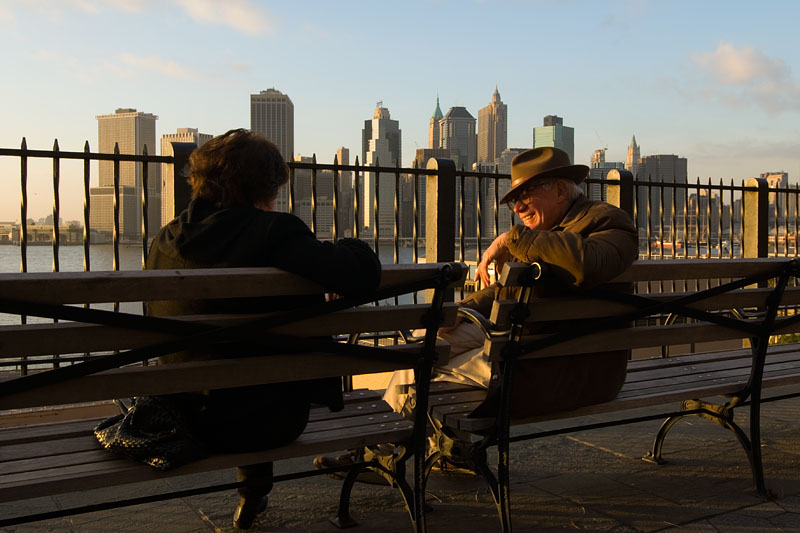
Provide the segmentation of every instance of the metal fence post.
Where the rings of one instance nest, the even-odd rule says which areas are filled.
[[[166,181],[172,181],[174,194],[172,205],[162,205],[162,209],[166,209],[167,214],[166,218],[170,220],[178,215],[187,208],[191,198],[191,190],[188,183],[189,171],[189,157],[192,151],[198,147],[195,143],[176,142],[172,142],[173,156],[173,163],[168,163],[165,165],[166,171],[162,179]]]
[[[436,170],[438,174],[428,174],[426,184],[426,224],[425,228],[426,242],[426,263],[443,262],[453,262],[455,255],[455,200],[456,169],[453,160],[444,158],[430,158],[425,166],[429,170]],[[445,301],[454,301],[454,290],[449,288],[445,296]],[[426,299],[430,301],[433,291],[426,291]]]
[[[633,218],[634,214],[634,197],[633,176],[630,171],[618,169],[611,169],[607,175],[607,202],[622,209],[626,212]]]
[[[762,178],[748,178],[745,183],[745,188],[754,188],[758,190],[745,190],[743,194],[744,198],[744,209],[742,225],[743,240],[742,251],[744,258],[768,257],[768,245],[769,195],[769,186],[767,180]]]

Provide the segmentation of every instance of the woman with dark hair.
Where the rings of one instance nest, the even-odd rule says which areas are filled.
[[[364,242],[354,239],[342,239],[335,243],[320,242],[297,216],[274,211],[278,189],[288,181],[288,168],[275,145],[263,138],[246,130],[236,129],[214,138],[192,153],[190,163],[191,202],[187,209],[158,232],[152,244],[146,269],[163,269],[262,266],[277,267],[314,280],[333,293],[345,295],[374,290],[380,282],[381,267],[377,256]],[[224,452],[245,451],[281,446],[295,439],[305,428],[311,402],[325,404],[333,409],[342,408],[341,380],[331,379],[206,391],[178,396],[194,432],[207,449]],[[249,302],[217,300],[169,301],[150,302],[147,314],[158,316],[194,314],[263,312],[290,308],[310,303],[305,299],[253,298]],[[241,529],[249,528],[257,514],[266,508],[266,496],[272,486],[272,463],[238,467],[238,479],[248,484],[239,490],[240,501],[234,516],[234,525]],[[236,348],[215,346],[213,350],[192,350],[161,357],[161,363],[224,357]]]

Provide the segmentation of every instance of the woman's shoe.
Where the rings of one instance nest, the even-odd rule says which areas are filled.
[[[240,502],[235,511],[233,518],[233,525],[238,529],[245,530],[250,528],[257,515],[265,511],[267,506],[267,496],[259,498],[240,498]]]

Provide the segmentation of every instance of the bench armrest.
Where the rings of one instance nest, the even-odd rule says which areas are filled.
[[[458,308],[458,312],[457,316],[464,318],[480,327],[486,340],[492,340],[492,338],[506,336],[509,334],[509,330],[500,331],[498,330],[494,330],[492,322],[485,317],[479,311],[469,308],[462,308]]]

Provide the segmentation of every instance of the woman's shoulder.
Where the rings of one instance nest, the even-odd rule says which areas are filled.
[[[310,230],[305,222],[296,215],[289,213],[277,211],[267,211],[257,210],[255,218],[268,225],[277,229],[279,228],[289,230],[302,231],[310,233]]]

